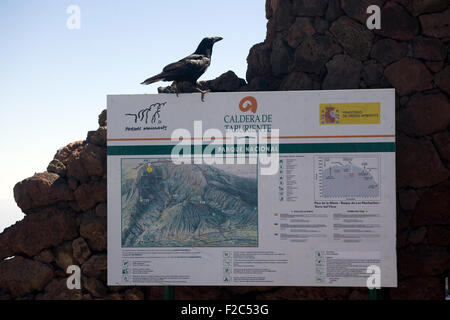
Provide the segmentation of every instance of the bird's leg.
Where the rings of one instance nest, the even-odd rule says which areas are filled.
[[[196,87],[196,90],[200,92],[201,94],[201,101],[204,102],[204,96],[205,94],[210,92],[210,90],[202,90],[198,87]]]
[[[176,96],[178,97],[179,96],[179,92],[178,83],[175,81],[174,80],[174,84],[176,91]]]

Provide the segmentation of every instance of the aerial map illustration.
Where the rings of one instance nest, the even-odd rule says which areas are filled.
[[[316,174],[318,185],[319,197],[323,199],[336,198],[376,198],[380,196],[379,177],[379,158],[376,156],[324,156],[316,157]]]
[[[250,164],[217,165],[195,164],[175,164],[169,159],[145,159],[122,159],[121,169],[122,247],[253,247],[258,245],[258,231],[257,166]]]

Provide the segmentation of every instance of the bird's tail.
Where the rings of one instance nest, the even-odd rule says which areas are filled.
[[[159,74],[154,76],[147,79],[140,84],[146,85],[163,80],[164,78],[163,74],[161,73]]]

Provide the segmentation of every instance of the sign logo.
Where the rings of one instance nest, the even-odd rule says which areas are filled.
[[[138,123],[138,119],[141,122],[145,122],[147,125],[149,120],[152,124],[158,123],[156,124],[161,124],[160,116],[161,118],[160,112],[162,107],[166,105],[167,101],[162,103],[155,103],[138,111],[139,112],[134,114],[132,113],[126,113],[125,116],[132,116],[134,119],[134,123]]]
[[[242,112],[246,112],[250,110],[251,112],[256,113],[257,109],[257,100],[252,96],[247,96],[242,99],[241,100],[239,104],[239,108]]]
[[[339,122],[339,110],[331,106],[326,106],[324,112],[322,109],[321,114],[321,119],[323,123],[323,121],[327,124],[338,124]]]
[[[320,104],[319,111],[320,109],[320,125],[356,125],[379,124],[381,119],[380,108],[380,102],[363,102],[361,103],[334,103]]]

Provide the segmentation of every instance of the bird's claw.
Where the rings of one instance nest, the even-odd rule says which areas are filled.
[[[196,88],[201,94],[201,101],[204,102],[204,96],[205,94],[210,92],[210,90],[201,90],[200,88]]]

